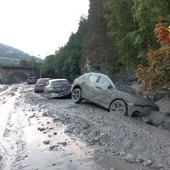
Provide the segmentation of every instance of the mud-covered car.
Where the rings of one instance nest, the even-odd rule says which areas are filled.
[[[36,82],[36,78],[34,77],[28,77],[27,80],[27,84],[35,84]]]
[[[51,79],[49,78],[39,78],[36,82],[34,86],[34,91],[35,93],[39,92],[43,92],[44,91],[44,87],[48,81],[49,80]]]
[[[147,99],[142,96],[136,94],[130,87],[123,83],[119,81],[115,80],[104,74],[96,73],[85,73],[85,74],[75,79],[72,85],[71,92],[72,92],[71,97],[73,101],[73,102],[78,103],[83,99],[93,102],[105,108],[110,110],[110,112],[112,112],[130,116],[138,116],[142,117],[147,116],[151,113],[152,110],[159,111],[159,107],[153,102],[152,101]]]
[[[52,79],[50,80],[49,80],[44,88],[44,92],[45,92],[47,97],[51,98],[60,97],[66,97],[70,95],[71,93],[71,85],[67,79]]]

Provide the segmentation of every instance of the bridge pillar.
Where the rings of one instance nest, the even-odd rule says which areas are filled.
[[[4,83],[4,79],[2,67],[0,65],[0,83]]]

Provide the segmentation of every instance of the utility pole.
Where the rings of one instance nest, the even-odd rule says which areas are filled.
[[[33,76],[33,52],[31,52],[32,57],[31,60],[32,72],[32,78]]]
[[[42,59],[41,61],[41,57],[42,56],[38,55],[40,59],[40,65],[39,69],[40,79],[42,76],[41,69]]]

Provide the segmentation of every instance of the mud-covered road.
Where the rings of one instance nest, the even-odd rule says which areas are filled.
[[[0,170],[170,170],[170,131],[154,126],[147,124],[143,121],[136,118],[129,118],[125,116],[111,114],[106,110],[90,103],[84,101],[80,104],[75,104],[69,99],[48,99],[39,93],[35,94],[33,91],[33,85],[20,84],[10,86],[6,89],[0,92]]]

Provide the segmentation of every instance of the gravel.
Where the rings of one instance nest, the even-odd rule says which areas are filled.
[[[138,170],[140,169],[147,170],[151,169],[170,170],[170,133],[169,128],[164,128],[163,123],[166,119],[166,123],[170,122],[170,116],[167,115],[170,111],[169,102],[169,98],[161,99],[161,101],[157,101],[157,103],[160,107],[161,112],[159,114],[161,118],[163,114],[163,119],[155,126],[145,123],[142,119],[132,118],[120,115],[112,114],[106,110],[89,102],[83,101],[79,104],[75,104],[69,99],[55,99],[51,100],[47,99],[41,94],[34,94],[33,92],[25,94],[25,102],[31,105],[36,106],[42,114],[42,116],[48,116],[53,117],[53,122],[55,123],[60,122],[67,126],[65,133],[76,136],[82,140],[87,142],[90,146],[95,148],[95,149],[108,154],[115,155],[120,158],[132,164],[136,165]],[[45,129],[38,128],[40,131]],[[66,145],[66,142],[61,144]],[[57,148],[55,147],[50,149]]]

